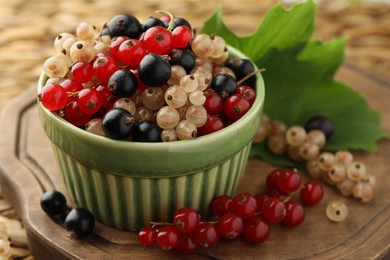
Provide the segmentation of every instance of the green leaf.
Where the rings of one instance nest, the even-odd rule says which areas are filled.
[[[201,31],[202,33],[211,34],[216,34],[224,38],[232,46],[240,50],[254,61],[263,56],[269,48],[273,48],[282,49],[299,42],[303,42],[308,40],[314,31],[315,4],[310,1],[308,3],[295,6],[294,11],[286,11],[280,3],[268,11],[263,21],[253,34],[245,37],[239,37],[232,32],[223,22],[222,17],[222,9],[221,4],[216,11],[205,23]]]
[[[236,35],[226,27],[222,20],[222,11],[221,6],[206,22],[201,32],[222,36],[228,44],[239,49],[255,62],[259,68],[267,68],[263,75],[266,88],[266,94],[264,110],[272,120],[282,120],[289,126],[295,124],[304,125],[309,118],[315,115],[323,115],[328,117],[334,125],[334,135],[326,145],[326,149],[334,150],[339,149],[355,149],[372,150],[376,148],[376,141],[386,135],[380,127],[381,116],[370,108],[363,96],[349,87],[333,79],[335,73],[344,60],[346,41],[342,39],[335,39],[326,43],[309,39],[314,31],[315,5],[311,0],[297,5],[287,12],[279,3],[267,13],[258,29],[252,35],[241,37]],[[264,143],[259,145],[254,145],[250,154],[260,156],[265,160],[273,164],[291,167],[302,167],[302,165],[292,161],[286,156],[276,156],[270,153]]]

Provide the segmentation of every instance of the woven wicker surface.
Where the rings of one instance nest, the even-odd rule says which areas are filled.
[[[194,27],[199,28],[202,24],[215,10],[219,3],[223,3],[223,12],[224,20],[233,31],[240,34],[247,34],[251,32],[257,27],[267,9],[273,6],[278,1],[274,0],[264,0],[260,1],[252,0],[233,1],[225,0],[217,1],[213,0],[201,1],[189,0],[185,1],[173,0],[168,1],[146,0],[141,1],[73,0],[62,1],[52,0],[0,0],[0,110],[11,98],[16,96],[36,82],[44,60],[53,53],[53,39],[58,33],[66,31],[73,32],[78,23],[82,21],[87,21],[99,26],[115,14],[125,12],[132,13],[142,21],[159,9],[167,10],[190,21]],[[369,72],[390,81],[390,5],[385,3],[379,4],[349,4],[339,0],[335,1],[321,1],[318,7],[315,38],[325,41],[335,37],[344,37],[348,39],[348,44],[346,54],[347,61],[363,68]],[[0,197],[0,225],[5,224],[10,238],[13,244],[13,259],[33,259],[28,250],[24,232],[13,207]]]

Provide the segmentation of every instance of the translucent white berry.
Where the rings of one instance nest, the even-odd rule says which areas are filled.
[[[186,119],[191,122],[195,124],[196,127],[200,127],[204,125],[206,123],[207,119],[207,112],[205,108],[202,106],[193,105],[189,106],[186,112]]]
[[[214,46],[214,50],[212,54],[211,55],[212,58],[218,58],[222,56],[223,55],[226,48],[226,44],[225,40],[221,37],[217,35],[211,35],[211,38],[213,42]]]
[[[292,146],[298,146],[302,145],[305,141],[307,136],[306,131],[303,127],[296,125],[289,128],[286,133],[286,139],[288,144]]]
[[[165,100],[168,105],[174,107],[174,108],[178,108],[183,106],[187,103],[188,95],[186,91],[182,88],[179,86],[178,86],[175,85],[168,88],[165,93]]]
[[[368,202],[372,200],[374,196],[374,192],[372,187],[369,183],[365,182],[357,182],[353,188],[353,196],[356,198],[360,199],[364,202]]]
[[[316,160],[311,160],[307,162],[306,168],[310,176],[315,179],[319,179],[323,177],[324,172],[320,169]]]
[[[86,40],[82,40],[74,43],[70,49],[70,55],[71,59],[73,62],[80,61],[91,62],[95,57],[97,53],[92,44],[91,41]]]
[[[319,166],[321,170],[325,171],[329,171],[332,166],[335,165],[335,157],[332,153],[328,152],[324,152],[320,154],[317,159],[318,165]]]
[[[335,153],[335,163],[340,164],[347,166],[348,164],[352,163],[354,159],[352,154],[348,151],[344,150],[341,150]]]
[[[344,180],[338,183],[337,182],[337,187],[341,193],[342,195],[347,197],[352,195],[353,193],[353,189],[355,185],[355,182],[347,178],[344,179]]]
[[[91,119],[85,126],[86,131],[90,132],[91,133],[103,136],[105,136],[105,134],[102,127],[102,120],[99,118],[93,118],[95,119]]]
[[[196,105],[202,105],[204,104],[206,100],[206,96],[205,96],[203,91],[198,90],[194,90],[196,91],[191,92],[188,97],[191,104]]]
[[[346,171],[345,166],[338,164],[336,164],[331,167],[328,172],[329,177],[333,182],[338,183],[342,181],[347,178],[347,174]]]
[[[172,129],[176,127],[180,120],[180,116],[176,109],[172,107],[168,106],[163,106],[165,107],[160,108],[158,112],[157,111],[156,120],[157,124],[163,129]]]
[[[76,35],[78,39],[83,40],[93,40],[97,37],[98,33],[98,32],[95,26],[86,22],[82,22],[77,26],[76,31]]]
[[[318,145],[310,142],[306,142],[300,146],[299,147],[299,152],[301,157],[306,160],[312,160],[316,159],[319,154],[320,149]]]
[[[198,88],[198,82],[194,76],[192,75],[187,75],[183,77],[182,77],[180,81],[180,86],[188,93],[190,93],[194,91]]]
[[[194,123],[191,122],[187,120],[183,120],[179,122],[176,128],[178,139],[183,140],[192,139],[196,137],[197,135],[197,129]]]
[[[194,54],[199,57],[210,57],[214,51],[214,44],[212,40],[209,35],[203,34],[197,34],[193,39],[191,44],[191,48]]]
[[[75,42],[75,36],[73,34],[65,32],[58,34],[54,41],[54,45],[55,49],[57,52],[61,52],[62,51],[64,47],[63,48],[63,44],[68,38],[72,38]]]
[[[285,153],[287,151],[288,147],[287,141],[285,140],[284,136],[278,135],[272,135],[274,136],[269,136],[267,143],[268,149],[272,151],[272,153],[276,154],[277,155],[281,155]]]
[[[341,222],[345,220],[348,215],[348,210],[347,206],[343,203],[339,201],[333,201],[329,203],[326,209],[326,214],[329,219],[334,222]]]
[[[66,76],[71,66],[71,62],[67,56],[62,53],[59,53],[55,55],[51,57],[50,57],[44,62],[43,69],[46,75],[51,78],[62,78]]]
[[[314,129],[316,130],[312,130],[307,133],[307,140],[305,141],[315,144],[320,148],[321,148],[325,145],[326,141],[326,137],[324,133],[322,131],[318,130]]]
[[[177,139],[177,133],[175,129],[164,129],[161,133],[161,138],[163,142],[165,142],[176,141]]]
[[[347,175],[351,180],[358,181],[363,180],[366,176],[366,168],[362,163],[358,162],[353,162],[347,165]]]

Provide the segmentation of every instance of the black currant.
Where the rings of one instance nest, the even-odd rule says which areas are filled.
[[[92,213],[88,210],[84,208],[75,208],[70,211],[66,217],[64,222],[65,226],[66,229],[71,232],[71,236],[75,235],[78,239],[84,237],[92,232],[94,228],[95,224],[95,219]]]
[[[134,124],[135,120],[133,116],[132,116],[130,112],[122,108],[114,108],[107,112],[104,116],[102,120],[102,127],[104,132],[107,137],[114,139],[123,139],[129,136],[134,128]]]
[[[179,26],[186,26],[191,29],[192,29],[191,25],[190,24],[186,19],[179,17],[175,18],[174,17],[174,22],[173,29]]]
[[[229,58],[226,63],[225,66],[231,69],[232,69],[236,76],[237,81],[239,81],[243,78],[249,74],[254,72],[255,68],[251,61],[247,59],[233,58]],[[253,76],[249,78],[242,83],[242,85],[246,85],[251,87],[254,88],[256,87],[256,75],[253,75]]]
[[[221,74],[220,74],[213,78],[213,79],[210,86],[216,92],[224,99],[225,99],[230,95],[234,93],[237,87],[236,81],[231,75],[225,73]]]
[[[139,77],[143,83],[151,87],[164,85],[167,82],[171,75],[171,67],[168,61],[164,60],[160,55],[152,54],[147,54],[141,61],[138,69]]]
[[[63,214],[65,213],[68,207],[67,205],[65,196],[60,192],[55,190],[51,190],[44,193],[41,198],[40,204],[43,211],[47,213],[51,217]]]
[[[308,131],[316,129],[322,131],[325,135],[327,140],[328,140],[332,137],[333,133],[333,126],[330,120],[326,117],[321,115],[311,117],[306,123],[305,126],[306,131],[308,132]]]
[[[108,83],[108,87],[114,96],[121,98],[133,96],[132,95],[136,92],[137,88],[137,79],[135,75],[130,71],[125,69],[121,69],[113,73],[109,79]]]
[[[164,27],[165,25],[163,21],[157,18],[151,17],[149,17],[144,23],[143,25],[142,23],[142,31],[145,32],[150,28],[153,27],[157,26],[161,26]]]
[[[132,140],[136,142],[160,142],[162,141],[161,136],[162,129],[158,126],[156,122],[145,120],[146,121],[141,121],[137,122],[132,135],[133,139]]]
[[[131,15],[127,14],[120,14],[115,16],[109,21],[107,25],[110,35],[111,39],[112,38],[116,36],[127,36],[132,39],[137,39],[138,37],[142,32],[141,24],[140,23],[137,18]]]
[[[194,55],[192,51],[188,49],[173,49],[169,54],[170,59],[169,62],[171,66],[174,65],[178,65],[184,68],[188,75],[192,71],[195,65],[195,59]]]

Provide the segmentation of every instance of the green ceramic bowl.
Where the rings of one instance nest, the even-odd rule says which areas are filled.
[[[52,143],[54,153],[59,169],[68,192],[76,204],[90,210],[99,221],[116,227],[134,231],[146,225],[151,221],[171,221],[174,211],[183,207],[191,207],[197,209],[207,217],[210,203],[216,196],[223,194],[234,195],[245,168],[252,140],[259,125],[264,101],[264,83],[260,73],[257,76],[256,99],[252,107],[240,120],[217,132],[190,140],[158,143],[143,143],[113,140],[108,138],[92,134],[68,123],[55,113],[48,110],[38,103],[40,119],[43,128]],[[45,84],[47,77],[42,73],[38,85],[38,94]],[[230,47],[231,56],[246,58],[243,54]]]

